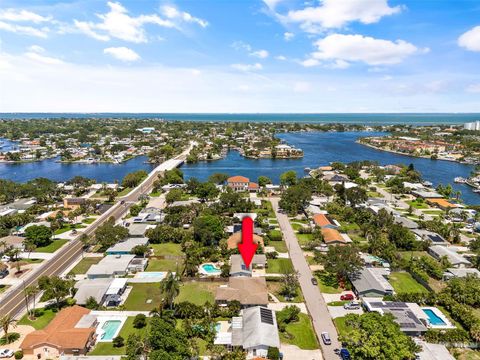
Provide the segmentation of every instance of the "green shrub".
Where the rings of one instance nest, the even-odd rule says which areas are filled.
[[[116,336],[118,337],[113,338],[112,343],[113,347],[119,348],[117,347],[123,347],[124,345],[124,338],[120,336]]]
[[[19,350],[15,352],[14,355],[15,359],[18,360],[22,359],[24,355],[23,356],[23,351]]]
[[[133,324],[134,327],[138,329],[142,328],[146,326],[146,316],[143,314],[137,314],[134,319]]]

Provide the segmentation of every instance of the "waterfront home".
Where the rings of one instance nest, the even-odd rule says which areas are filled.
[[[235,254],[230,256],[230,277],[243,276],[252,276],[252,271],[257,268],[264,269],[267,263],[266,256],[263,254],[255,254],[249,267],[246,266],[241,255]]]
[[[382,297],[386,295],[391,295],[394,293],[394,289],[387,279],[390,274],[390,269],[386,268],[364,267],[363,269],[349,276],[350,280],[352,283],[355,294],[359,297]]]
[[[428,253],[438,260],[439,260],[445,256],[454,268],[459,268],[470,267],[471,263],[461,255],[456,252],[450,248],[445,246],[437,245],[433,245],[428,248]]]
[[[74,298],[76,300],[76,304],[85,305],[89,298],[93,298],[101,306],[118,306],[121,302],[121,296],[126,289],[127,279],[123,278],[99,278],[95,279],[87,279],[78,281],[75,285],[76,291]]]
[[[147,259],[135,258],[135,255],[107,255],[97,264],[92,265],[89,269],[86,274],[89,279],[122,277],[126,275],[130,272],[143,271],[146,267],[147,263]]]
[[[313,220],[315,225],[321,228],[326,228],[335,229],[339,227],[339,225],[335,220],[330,218],[328,215],[321,213],[313,216]]]
[[[323,237],[323,241],[328,245],[343,245],[347,243],[347,241],[342,234],[335,229],[331,228],[322,228],[321,231]]]
[[[442,198],[443,199],[433,198],[427,198],[426,201],[429,204],[437,207],[443,210],[452,209],[457,207],[457,205],[450,202]]]
[[[137,246],[149,245],[148,244],[148,238],[129,238],[125,240],[117,243],[106,250],[106,254],[109,255],[126,255],[131,254],[133,249]]]
[[[227,180],[227,186],[237,192],[241,192],[248,191],[256,192],[260,189],[257,183],[252,182],[251,183],[249,178],[242,176],[232,176],[234,177],[229,177]]]
[[[248,359],[267,358],[269,347],[280,348],[280,341],[275,313],[270,309],[263,307],[257,306],[242,310],[240,316],[232,318],[231,326],[224,331],[220,330],[216,335],[214,342],[215,345],[223,345],[229,348],[236,347],[240,347],[246,351]]]
[[[443,196],[437,192],[429,190],[412,190],[411,192],[414,196],[422,198],[426,200],[427,199],[438,199],[443,198]]]
[[[76,327],[83,316],[90,314],[90,310],[76,305],[62,309],[48,325],[43,330],[37,330],[27,334],[20,346],[20,348],[25,355],[32,355],[38,358],[50,359],[59,357],[61,355],[85,355],[89,350],[95,341],[95,327]]]
[[[382,301],[377,298],[362,298],[362,304],[365,309],[370,312],[377,312],[383,315],[386,314],[392,314],[395,322],[400,326],[400,330],[406,334],[412,336],[419,336],[426,332],[427,328],[425,324],[427,320],[427,316],[420,307],[420,306],[415,303],[409,303],[394,301]]]
[[[219,286],[216,290],[215,300],[220,306],[225,306],[232,301],[239,301],[243,308],[255,306],[268,306],[268,292],[265,277],[252,277],[240,276],[238,277],[230,277],[228,285]]]
[[[469,276],[471,276],[480,277],[480,271],[474,268],[448,268],[444,273],[442,278],[446,281],[456,277],[463,278]]]

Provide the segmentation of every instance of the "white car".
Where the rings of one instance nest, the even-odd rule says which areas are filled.
[[[9,262],[11,258],[10,256],[4,255],[1,257],[1,261],[5,262]]]
[[[12,350],[8,349],[3,349],[1,350],[0,351],[0,358],[9,358],[13,356],[14,354],[14,352]]]

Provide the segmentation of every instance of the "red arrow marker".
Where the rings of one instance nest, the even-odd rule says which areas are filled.
[[[256,251],[259,245],[253,242],[253,220],[249,217],[244,217],[242,221],[242,242],[238,244],[238,248],[241,254],[243,260],[247,268],[250,266],[251,262]]]

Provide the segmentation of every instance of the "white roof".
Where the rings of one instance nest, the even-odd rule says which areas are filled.
[[[118,294],[120,290],[124,288],[127,282],[127,279],[125,278],[115,278],[110,285],[106,293],[106,295]]]

